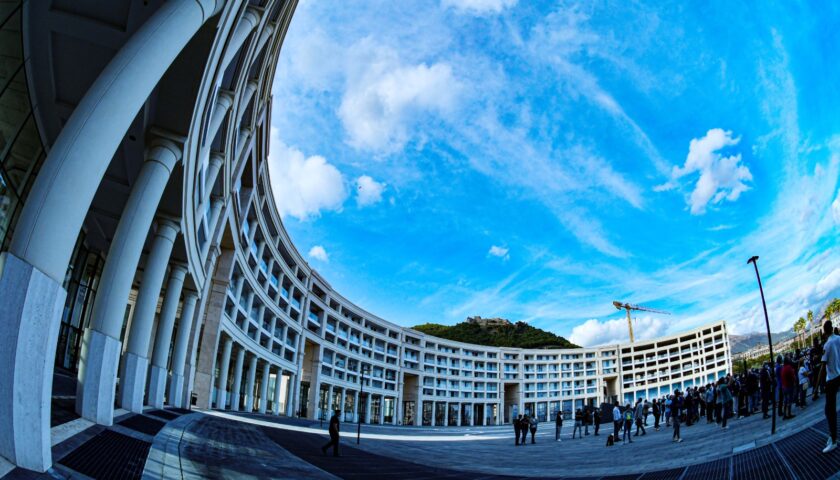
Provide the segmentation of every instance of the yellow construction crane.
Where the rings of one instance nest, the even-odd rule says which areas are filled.
[[[663,311],[650,308],[642,306],[625,303],[617,301],[613,301],[613,305],[619,310],[625,309],[627,313],[627,319],[629,331],[630,338],[630,342],[633,343],[634,339],[633,326],[630,311],[633,310],[640,311],[644,311],[669,315],[671,313]]]

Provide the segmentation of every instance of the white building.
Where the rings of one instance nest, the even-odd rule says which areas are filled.
[[[710,380],[731,369],[727,334],[723,322],[674,336],[628,345],[569,350],[528,350],[484,347],[435,339],[379,318],[343,298],[300,257],[278,217],[267,175],[272,85],[282,42],[296,4],[295,0],[149,0],[9,2],[2,14],[3,80],[0,84],[1,169],[3,214],[0,235],[0,384],[0,454],[21,467],[43,471],[51,465],[50,436],[52,381],[55,369],[77,377],[76,410],[82,417],[103,425],[112,425],[115,405],[139,413],[145,406],[212,407],[314,417],[337,406],[350,418],[379,423],[499,423],[526,409],[543,416],[555,410],[616,397],[653,396]],[[360,373],[366,369],[365,401],[359,404]]]

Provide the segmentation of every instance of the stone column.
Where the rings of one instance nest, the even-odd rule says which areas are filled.
[[[208,219],[208,235],[212,236],[215,231],[220,217],[222,208],[224,203],[222,197],[215,197],[212,199],[211,210]],[[209,237],[202,249],[201,255],[204,259],[209,251],[211,244],[210,238]]]
[[[270,371],[271,365],[266,361],[263,365],[262,376],[260,386],[259,413],[264,414],[267,412],[268,396],[268,385],[270,377]]]
[[[156,333],[149,384],[148,399],[149,404],[157,408],[163,408],[164,404],[165,391],[168,378],[168,364],[170,347],[178,305],[187,270],[183,265],[172,265]]]
[[[384,396],[380,396],[379,420],[379,425],[383,425],[384,423],[385,402],[385,398]]]
[[[246,392],[245,411],[249,413],[253,411],[254,397],[255,381],[258,357],[254,355],[250,360],[246,388]]]
[[[239,20],[232,35],[231,36],[221,64],[223,68],[227,67],[230,62],[239,50],[248,36],[259,22],[260,18],[259,11],[254,8],[247,8],[245,12]]]
[[[143,409],[149,360],[147,356],[159,297],[174,241],[179,230],[177,223],[167,220],[158,220],[157,227],[151,250],[147,260],[136,302],[127,342],[127,348],[123,356],[123,370],[120,382],[120,404],[122,408],[137,413],[142,413]]]
[[[233,373],[234,379],[232,394],[232,399],[231,410],[236,411],[240,411],[241,397],[241,386],[242,372],[244,365],[245,349],[240,346],[238,349]]]
[[[367,393],[366,397],[362,396],[365,398],[365,414],[364,423],[366,424],[370,424],[371,409],[372,401],[372,395],[369,393]]]
[[[217,397],[217,409],[224,410],[226,406],[226,392],[229,368],[230,359],[233,342],[231,338],[227,337],[224,341],[222,359],[220,367],[220,372],[218,380]]]
[[[346,388],[342,388],[341,393],[339,409],[341,413],[340,417],[342,421],[345,421],[345,406]]]
[[[77,385],[76,410],[82,417],[104,425],[111,425],[113,420],[114,396],[117,369],[121,347],[122,326],[129,294],[146,238],[158,205],[171,173],[181,156],[181,149],[169,140],[155,139],[146,153],[146,159],[132,188],[110,246],[99,284],[90,328],[85,332],[81,350]]]
[[[294,417],[298,402],[299,383],[297,374],[293,373],[289,375],[289,386],[287,390],[286,415],[290,417]]]
[[[183,391],[185,382],[184,373],[189,340],[192,326],[195,309],[198,298],[196,293],[192,292],[187,292],[184,299],[176,337],[171,366],[172,373],[170,381],[169,392],[169,403],[178,408],[184,408],[186,404],[183,397]]]
[[[274,388],[272,412],[275,416],[280,414],[280,408],[281,388],[283,379],[282,370],[278,368],[275,378],[275,384]]]
[[[415,411],[415,415],[414,422],[415,426],[422,426],[423,408],[423,376],[418,376],[417,385],[417,389]]]
[[[138,112],[173,61],[204,22],[222,7],[223,2],[211,0],[180,0],[163,3],[127,40],[111,59],[75,108],[48,152],[21,211],[11,243],[3,261],[3,273],[0,279],[0,365],[15,367],[15,375],[0,375],[0,454],[21,467],[43,472],[51,466],[50,413],[53,367],[61,315],[66,295],[62,284],[77,238],[97,189],[119,145]],[[110,408],[98,408],[99,402],[86,409],[90,416],[111,422],[110,413],[113,409],[113,386],[111,382]],[[86,342],[87,350],[107,346],[114,377],[120,347],[100,340],[96,346]]]
[[[222,167],[224,163],[223,156],[214,152],[213,154],[210,154],[207,171],[205,174],[205,182],[204,187],[206,192],[210,193],[215,184]],[[215,119],[216,111],[214,111],[214,121]],[[218,129],[218,125],[216,125],[216,130]],[[225,108],[225,114],[227,111]]]

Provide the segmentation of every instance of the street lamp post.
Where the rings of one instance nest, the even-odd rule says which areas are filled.
[[[360,388],[359,401],[355,402],[357,403],[357,445],[360,444],[360,437],[362,416],[361,411],[361,401],[363,397],[364,383],[364,377],[366,368],[362,367],[361,370]]]
[[[771,365],[775,365],[775,361],[773,351],[773,346],[765,298],[764,299],[763,289],[757,265],[758,256],[753,256],[748,260],[748,264],[752,263],[754,266],[760,291],[765,319],[767,332]],[[773,409],[772,420],[771,434],[775,434],[776,424],[776,406],[775,393],[771,395],[772,409]],[[774,370],[770,372],[772,379],[775,374],[775,367]]]

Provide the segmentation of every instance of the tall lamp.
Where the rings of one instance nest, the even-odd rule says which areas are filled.
[[[752,263],[754,267],[760,291],[765,319],[768,340],[771,365],[775,365],[775,361],[773,351],[773,346],[765,298],[759,272],[757,265],[758,256],[753,256],[748,260],[748,264]],[[771,396],[772,407],[773,411],[772,418],[771,434],[775,434],[776,424],[776,405],[775,394]],[[775,375],[775,369],[771,374],[771,375]]]

